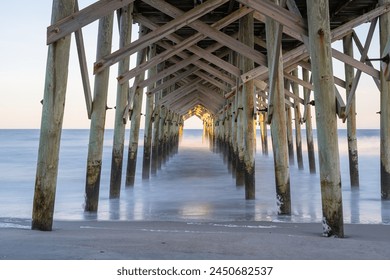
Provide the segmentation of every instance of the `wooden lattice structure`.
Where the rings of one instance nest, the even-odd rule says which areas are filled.
[[[390,199],[390,169],[389,84],[386,79],[389,61],[386,48],[390,29],[390,0],[206,0],[101,0],[79,11],[77,0],[53,0],[52,25],[48,27],[47,41],[49,48],[32,225],[33,229],[48,230],[52,228],[59,148],[66,88],[71,33],[76,38],[88,114],[91,124],[86,180],[86,211],[97,211],[98,204],[106,105],[110,66],[118,64],[118,82],[110,193],[110,199],[120,196],[125,124],[131,118],[131,135],[127,168],[126,185],[132,186],[134,182],[143,95],[146,89],[145,134],[143,172],[144,180],[154,173],[163,158],[176,149],[184,121],[194,115],[202,119],[205,133],[228,154],[236,173],[237,184],[245,184],[245,199],[255,199],[255,129],[257,122],[261,130],[263,153],[267,153],[267,124],[270,125],[275,165],[275,181],[280,215],[291,215],[289,153],[292,149],[292,112],[294,110],[298,166],[303,169],[300,126],[306,124],[310,172],[316,172],[311,120],[312,105],[316,113],[322,198],[324,235],[344,237],[336,118],[348,121],[351,185],[359,186],[355,110],[355,93],[362,72],[372,76],[381,93],[381,156],[382,198]],[[94,21],[99,21],[97,56],[93,71],[95,82],[92,96],[84,50],[82,28]],[[379,18],[382,68],[376,70],[366,56]],[[111,50],[114,19],[119,21],[120,47],[116,52]],[[353,29],[368,22],[372,23],[365,42],[360,42]],[[345,63],[345,80],[333,75],[332,58]],[[131,41],[133,23],[139,23],[139,39]],[[331,43],[343,39],[344,52],[332,48]],[[137,52],[137,66],[130,69],[129,58]],[[354,58],[353,43],[359,51],[361,59]],[[134,78],[134,83],[130,86],[129,81]],[[346,89],[340,93],[338,88]]]

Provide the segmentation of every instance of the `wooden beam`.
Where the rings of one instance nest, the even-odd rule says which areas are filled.
[[[355,95],[360,78],[362,71],[358,69],[353,80],[348,96],[345,115],[343,119],[343,122],[345,122],[348,116],[350,109],[352,105],[352,101]],[[361,56],[360,62],[364,62],[363,63],[367,60],[369,48],[370,47],[374,32],[375,32],[376,26],[378,20],[376,17],[371,23],[370,28],[368,32],[364,48],[362,53]],[[378,74],[380,74],[379,72],[378,70]]]
[[[124,74],[123,77],[119,77],[120,80],[125,79],[130,79],[139,73],[139,71],[144,71],[149,68],[162,61],[166,60],[172,56],[179,53],[185,49],[188,49],[195,54],[201,57],[206,58],[211,62],[237,76],[239,75],[239,70],[235,67],[225,61],[221,60],[210,53],[194,45],[199,41],[206,37],[203,33],[198,33],[194,35],[184,40],[184,39],[176,35],[172,34],[166,37],[176,43],[169,49],[164,52],[158,55],[154,58],[139,67],[133,69],[127,73]],[[241,8],[211,26],[217,29],[221,29],[230,24],[251,11],[251,9],[244,7],[246,8]],[[152,30],[157,29],[159,26],[140,14],[135,14],[135,20],[141,23],[147,27]]]
[[[261,65],[266,65],[267,63],[266,57],[261,53],[257,51],[252,47],[247,46],[227,35],[206,24],[199,20],[195,20],[197,21],[189,22],[188,26],[223,44],[235,51],[241,53],[255,62]],[[183,14],[183,12],[172,5],[164,1],[160,0],[142,0],[146,3],[172,17],[175,17],[179,15]],[[206,3],[211,1],[209,0]]]
[[[85,49],[82,31],[81,29],[75,31],[75,37],[78,55],[80,68],[85,99],[88,119],[91,119],[92,111],[92,99],[91,88],[89,78],[87,62],[86,58]],[[78,2],[77,0],[75,2],[75,12],[79,12]]]
[[[213,10],[217,7],[228,1],[229,0],[209,0],[185,13],[183,11],[180,16],[176,17],[171,21],[157,29],[151,32],[127,46],[118,50],[110,55],[100,60],[95,63],[94,72],[97,73],[105,68],[110,66],[116,63],[124,57],[129,56],[134,53],[146,47],[151,44],[156,42],[179,29],[184,26],[188,25],[195,20]],[[148,4],[151,2],[156,2],[160,2],[160,0],[143,1]]]
[[[101,18],[135,1],[136,0],[100,0],[77,12],[53,24],[47,28],[47,45],[51,44],[60,39],[64,37]]]
[[[247,6],[252,8],[258,12],[266,16],[271,18],[283,26],[288,26],[295,29],[299,34],[307,35],[307,25],[305,21],[300,17],[280,6],[268,0],[236,0],[239,2]]]
[[[332,30],[331,33],[332,42],[333,42],[342,38],[347,34],[351,32],[352,29],[362,24],[372,20],[377,17],[390,11],[390,3],[387,3],[382,6],[368,12],[363,15],[352,20]],[[292,64],[299,62],[300,60],[304,60],[308,58],[309,54],[304,45],[302,45],[293,50],[283,54],[283,61],[284,67],[288,67]],[[379,77],[376,70],[356,60],[347,59],[349,57],[339,52],[335,54],[333,52],[332,55],[336,55],[338,58],[340,60],[359,69],[358,66],[366,70],[360,69],[364,72],[370,75],[369,73],[373,74],[374,77]],[[267,79],[268,72],[268,68],[264,66],[260,66],[256,68],[241,75],[241,79],[245,81],[259,77],[260,80],[264,80]]]

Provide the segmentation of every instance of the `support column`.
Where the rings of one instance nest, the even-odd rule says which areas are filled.
[[[143,160],[142,179],[149,179],[150,175],[151,159],[151,152],[153,125],[152,119],[153,115],[154,99],[154,95],[147,93],[145,111],[145,116],[144,139],[144,147]],[[154,57],[156,53],[156,45],[151,45],[149,52],[149,59]],[[152,67],[149,71],[149,77],[155,76],[157,71],[156,67]],[[154,87],[154,83],[148,87],[148,92]]]
[[[39,147],[35,186],[32,220],[32,230],[52,231],[52,228],[58,169],[59,152],[61,135],[65,100],[67,84],[70,47],[70,35],[61,39],[50,45],[48,49],[43,105],[41,123]],[[74,12],[75,0],[54,0],[52,10],[52,24],[56,23],[60,20],[70,15]]]
[[[323,236],[344,236],[341,183],[339,157],[335,98],[331,46],[329,15],[329,5],[328,0],[321,0],[315,1],[307,0],[309,35],[311,59],[314,87],[318,141],[320,171],[322,204],[323,220]]]
[[[384,78],[384,74],[381,68],[381,102],[380,127],[380,150],[381,172],[381,195],[382,199],[390,199],[390,83]],[[386,44],[390,37],[390,14],[385,12],[380,18],[380,54],[382,54],[386,45]],[[390,0],[380,0],[377,2],[381,5],[390,3]]]
[[[124,112],[126,108],[128,100],[129,82],[127,81],[123,84],[118,83],[117,88],[116,103],[115,118],[113,142],[111,169],[110,180],[110,199],[119,198],[120,196],[120,192],[122,179],[123,157],[125,136],[126,120],[123,119]],[[121,9],[120,26],[120,41],[119,46],[120,48],[131,43],[132,27],[132,20],[133,4],[130,5]],[[128,57],[118,62],[118,75],[121,75],[129,70],[130,62],[130,58]]]
[[[166,107],[162,106],[160,109],[159,129],[158,136],[158,164],[157,166],[160,170],[163,162],[164,152],[164,146],[165,148],[164,141],[164,130],[165,122],[167,114],[167,110]]]
[[[292,123],[292,114],[291,107],[289,106],[287,106],[286,111],[286,121],[287,135],[288,151],[289,157],[289,161],[290,165],[294,165],[295,164],[294,153],[294,144],[293,140]]]
[[[350,180],[351,186],[359,187],[359,180],[358,157],[357,141],[356,128],[356,109],[355,94],[351,101],[351,105],[349,113],[347,119],[347,132],[348,144],[349,160]],[[348,99],[354,78],[354,68],[346,63],[345,65],[346,94]],[[352,57],[353,56],[352,32],[343,38],[344,53]]]
[[[134,83],[135,91],[134,95],[131,120],[130,137],[129,142],[128,157],[126,177],[126,187],[133,187],[135,182],[135,178],[137,159],[139,137],[141,114],[142,105],[143,97],[143,88],[138,88],[137,83],[144,80],[144,72],[136,77]],[[137,54],[137,65],[141,64],[146,60],[147,49],[144,49]],[[146,27],[140,26],[140,37],[145,35],[147,31]]]
[[[296,146],[297,161],[299,170],[303,170],[304,169],[303,162],[302,150],[301,129],[301,122],[300,103],[295,98],[294,100],[294,105],[295,125]],[[295,81],[292,85],[292,87],[294,95],[298,96],[299,98],[299,86]],[[298,78],[298,70],[299,69],[295,68],[292,73],[292,75]]]
[[[154,117],[153,115],[154,121],[153,129],[152,150],[152,157],[151,168],[151,172],[152,176],[157,174],[158,164],[158,156],[159,158],[158,149],[159,130],[160,118],[160,106],[156,106],[154,112]],[[158,94],[156,94],[155,97],[155,104],[157,104],[158,100]]]
[[[261,136],[262,150],[263,155],[268,155],[268,134],[266,121],[267,119],[267,113],[262,111],[259,116],[259,120],[260,130]],[[262,101],[263,100],[265,103],[265,99],[262,97],[260,97]]]
[[[311,175],[316,173],[316,166],[315,159],[314,146],[313,135],[312,124],[312,120],[311,105],[309,104],[310,100],[310,90],[304,87],[303,92],[304,90],[304,98],[306,109],[305,113],[306,135],[307,143],[308,155],[309,167]],[[309,72],[306,68],[302,68],[302,72],[303,80],[307,82],[309,82],[310,81],[309,76]]]
[[[268,61],[270,72],[274,71],[273,67],[277,67],[273,81],[270,81],[274,84],[272,95],[273,106],[268,108],[268,114],[272,111],[271,131],[274,159],[275,173],[276,191],[278,208],[278,214],[285,215],[291,215],[291,209],[290,178],[288,157],[286,119],[284,88],[283,63],[280,55],[278,61],[275,61],[277,55],[274,51],[276,40],[277,32],[278,28],[277,23],[273,20],[267,17],[266,24],[266,33],[267,45]],[[281,52],[281,48],[275,51]],[[274,3],[279,3],[275,0]]]
[[[85,192],[85,211],[90,212],[97,212],[98,208],[102,159],[104,135],[105,124],[107,105],[107,100],[109,80],[109,67],[100,72],[95,75],[93,107],[91,118],[88,152]],[[99,27],[97,45],[96,61],[98,61],[111,53],[112,44],[113,22],[113,12],[111,14],[99,20]]]
[[[243,126],[244,167],[245,181],[245,199],[255,199],[255,134],[254,130],[255,124],[255,93],[254,80],[249,81],[244,83],[242,88],[243,120],[244,121]],[[253,12],[240,19],[240,30],[239,35],[240,41],[248,46],[253,47],[254,45],[254,25]],[[245,73],[253,69],[254,67],[254,62],[246,57],[241,56],[240,61],[240,69]]]
[[[232,177],[234,178],[236,177],[237,157],[237,100],[235,95],[232,99],[232,118],[231,122],[232,128],[231,127],[232,135],[231,143],[232,149],[232,154],[231,158],[232,162]]]

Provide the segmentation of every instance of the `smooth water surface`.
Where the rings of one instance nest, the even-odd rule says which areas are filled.
[[[244,187],[236,187],[235,179],[229,171],[226,161],[221,153],[213,152],[207,140],[202,138],[202,130],[185,130],[179,149],[179,153],[169,158],[159,171],[146,182],[141,179],[143,136],[141,132],[135,187],[131,188],[122,187],[121,198],[113,200],[108,199],[113,130],[106,130],[103,158],[99,207],[97,215],[84,213],[84,192],[89,130],[64,130],[62,137],[55,211],[55,219],[68,220],[96,219],[103,220],[150,220],[200,222],[207,221],[265,221],[320,222],[322,218],[318,158],[317,159],[317,174],[309,174],[305,138],[303,138],[304,156],[304,170],[298,170],[297,164],[290,166],[290,174],[292,201],[292,217],[279,217],[277,212],[273,162],[271,143],[269,138],[269,156],[262,156],[260,138],[257,142],[256,167],[256,199],[251,201],[244,200]],[[31,215],[39,138],[39,130],[0,130],[0,221],[3,226],[11,223],[15,219],[31,220]],[[358,130],[360,188],[351,188],[349,181],[348,155],[346,131],[341,130],[339,134],[339,142],[342,182],[344,219],[346,223],[363,223],[390,224],[390,202],[380,200],[379,130]],[[127,155],[123,161],[127,163]]]

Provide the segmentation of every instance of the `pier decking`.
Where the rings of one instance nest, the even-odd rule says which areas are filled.
[[[295,0],[168,0],[102,0],[80,10],[77,0],[53,0],[52,25],[48,27],[47,42],[49,47],[33,212],[32,229],[52,230],[60,140],[65,100],[71,35],[75,34],[88,116],[91,120],[85,187],[86,198],[85,211],[96,212],[98,208],[103,143],[108,87],[111,66],[118,64],[118,72],[110,79],[117,79],[117,92],[110,186],[110,198],[119,198],[122,185],[133,186],[135,179],[141,114],[145,116],[143,170],[142,179],[147,180],[150,174],[155,174],[168,155],[176,151],[185,121],[195,115],[203,121],[205,135],[225,152],[235,174],[237,185],[245,185],[245,199],[255,199],[255,178],[256,126],[261,129],[262,153],[268,154],[267,124],[271,131],[275,173],[276,198],[280,215],[291,215],[290,175],[289,168],[292,157],[296,154],[299,168],[303,169],[302,154],[301,126],[305,125],[310,173],[316,171],[311,119],[315,111],[323,217],[323,235],[344,237],[337,129],[337,118],[347,122],[351,184],[354,188],[359,186],[358,160],[356,133],[355,93],[362,73],[371,75],[381,93],[381,199],[390,199],[390,124],[388,71],[390,54],[387,46],[390,28],[390,0],[371,1],[365,0],[321,0],[315,1]],[[97,56],[93,68],[86,64],[82,28],[94,21],[99,21]],[[368,53],[377,25],[380,33],[380,53],[375,59],[381,59],[381,69],[374,69]],[[131,128],[126,175],[126,183],[122,181],[125,126],[129,121]],[[361,42],[353,29],[369,21],[370,25],[365,42]],[[119,50],[112,50],[113,21],[118,21],[120,39]],[[345,77],[334,77],[332,65],[334,58],[345,65]],[[134,23],[139,24],[139,38],[131,42]],[[131,54],[137,54],[137,65],[132,69],[129,62]],[[332,42],[343,41],[343,51],[332,48]],[[294,115],[296,153],[292,144],[292,125]],[[93,69],[95,87],[91,87],[88,74]]]

